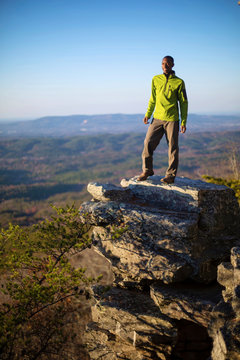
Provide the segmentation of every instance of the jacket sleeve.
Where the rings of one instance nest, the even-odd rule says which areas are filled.
[[[182,82],[178,89],[178,99],[180,106],[181,120],[181,124],[182,126],[186,126],[188,111],[188,102],[186,90],[184,82]]]
[[[154,110],[156,101],[156,91],[154,83],[154,79],[152,79],[151,95],[148,105],[147,111],[145,115],[146,117],[151,118],[151,116]]]

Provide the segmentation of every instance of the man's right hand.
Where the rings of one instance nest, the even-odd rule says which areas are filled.
[[[143,120],[144,124],[148,124],[149,122],[149,118],[145,116]]]

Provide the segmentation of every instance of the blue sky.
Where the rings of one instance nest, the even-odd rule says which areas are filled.
[[[0,119],[34,118],[50,115],[117,113],[145,113],[151,91],[151,80],[154,75],[162,73],[161,62],[163,56],[172,55],[175,59],[175,70],[177,75],[185,80],[189,101],[189,109],[190,113],[209,114],[240,114],[239,88],[240,78],[239,62],[240,56],[239,35],[240,31],[240,7],[237,0],[171,0],[167,1],[157,0],[139,1],[131,0],[112,1],[100,0],[0,0]]]

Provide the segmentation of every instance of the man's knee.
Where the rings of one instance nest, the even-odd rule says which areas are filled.
[[[152,155],[156,147],[156,144],[154,142],[150,141],[146,141],[145,143],[144,141],[144,148],[143,152],[147,153],[148,154]]]

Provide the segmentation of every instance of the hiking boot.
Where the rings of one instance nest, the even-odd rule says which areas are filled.
[[[166,184],[170,184],[174,183],[175,178],[173,177],[169,177],[167,176],[163,178],[162,177],[161,182],[162,182]]]
[[[147,172],[143,172],[137,179],[137,181],[143,181],[145,180],[150,176],[154,175],[154,172],[152,171],[145,171]]]

